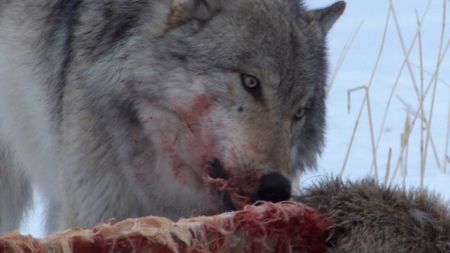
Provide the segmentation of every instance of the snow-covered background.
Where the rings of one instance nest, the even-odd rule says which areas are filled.
[[[330,82],[332,82],[328,99],[328,131],[326,148],[319,165],[319,171],[312,173],[306,173],[301,179],[302,185],[308,185],[324,175],[341,175],[345,178],[356,179],[370,175],[378,178],[380,182],[409,187],[421,187],[421,181],[423,177],[423,187],[439,193],[446,199],[450,199],[450,170],[448,144],[450,97],[450,56],[447,52],[450,41],[449,17],[450,2],[446,0],[385,0],[373,1],[349,0],[345,13],[329,34],[329,49],[331,64]],[[317,7],[327,5],[331,1],[321,0],[310,0],[308,6]],[[355,127],[360,111],[361,116],[355,133]],[[438,55],[441,55],[441,63],[437,69]],[[376,166],[372,166],[376,149]],[[424,101],[421,112],[419,99]],[[387,111],[384,126],[382,126],[385,112]],[[355,138],[349,150],[353,133]],[[363,99],[367,93],[369,99]]]
[[[347,0],[347,8],[344,15],[333,28],[329,35],[330,75],[330,86],[328,102],[328,129],[326,148],[319,163],[319,169],[315,172],[309,172],[302,175],[300,181],[302,187],[315,182],[321,177],[332,175],[339,175],[352,180],[374,175],[380,181],[407,187],[420,187],[423,177],[423,186],[442,195],[444,199],[450,199],[450,170],[448,144],[450,97],[450,57],[447,52],[450,33],[449,25],[450,0],[392,0],[392,7],[389,0]],[[36,192],[34,205],[20,231],[42,237],[43,218],[45,213],[41,198]],[[309,8],[322,7],[332,3],[332,0],[304,0]],[[446,25],[442,37],[442,30],[444,3],[446,7]],[[445,55],[437,72],[438,54]],[[376,166],[372,166],[373,161],[374,147],[378,147],[376,153]],[[421,97],[424,102],[422,111],[418,101]],[[354,129],[361,110],[361,115],[357,129]],[[384,127],[382,124],[385,111],[387,111]],[[354,140],[350,150],[349,146],[354,132]],[[367,89],[359,87],[367,87],[368,100],[364,99]],[[349,105],[348,92],[352,89],[350,101]],[[389,109],[385,110],[389,101]],[[347,152],[348,158],[344,165]],[[434,76],[438,76],[436,83]],[[420,30],[418,25],[420,19]]]

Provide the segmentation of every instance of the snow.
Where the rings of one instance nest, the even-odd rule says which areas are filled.
[[[37,191],[33,191],[33,200],[32,207],[27,212],[20,228],[20,232],[25,235],[29,234],[39,238],[45,236],[43,228],[45,227],[46,207],[44,199],[42,195]]]
[[[340,174],[349,143],[365,92],[360,90],[351,94],[351,110],[347,111],[347,90],[369,84],[380,47],[389,7],[389,1],[365,1],[349,0],[345,13],[329,34],[329,50],[332,74],[340,54],[350,36],[362,24],[343,64],[340,69],[330,91],[328,101],[328,123],[326,148],[319,163],[319,171],[303,174],[300,185],[305,186],[315,182],[320,177]],[[450,198],[450,165],[445,160],[446,134],[448,130],[448,118],[450,103],[450,58],[447,54],[440,66],[439,77],[440,81],[437,86],[430,131],[440,165],[438,166],[430,144],[428,148],[426,164],[424,171],[424,187],[441,194],[445,200]],[[392,148],[390,179],[400,152],[400,142],[407,112],[406,108],[410,106],[411,113],[419,110],[419,104],[407,64],[404,68],[389,109],[377,154],[378,176],[380,182],[385,182],[385,178],[389,149]],[[372,82],[369,93],[373,125],[374,139],[377,140],[384,112],[389,96],[405,57],[396,28],[395,20],[391,14],[389,21],[386,38],[378,67]],[[436,68],[441,34],[443,0],[430,1],[429,8],[421,27],[422,61],[424,71],[423,86],[427,87]],[[370,170],[373,156],[367,106],[365,106],[343,176],[344,178],[353,180],[375,174]],[[406,1],[400,0],[392,2],[407,52],[417,30],[417,15],[420,19],[427,9],[428,1],[420,0]],[[410,187],[420,187],[421,170],[420,133],[420,123],[418,119],[410,135],[406,172],[404,178],[399,172],[393,181],[394,185]],[[417,39],[409,57],[412,71],[417,86],[420,91],[421,80],[419,40]],[[424,104],[425,114],[428,118],[434,88],[430,88]],[[309,7],[324,7],[329,1],[319,0],[311,1]],[[444,35],[442,53],[449,44],[449,30],[447,25]],[[426,143],[426,130],[423,134],[423,143]],[[449,8],[448,6],[446,22],[448,23]],[[445,161],[447,163],[446,174],[444,168]],[[399,101],[404,100],[406,105]],[[410,119],[415,117],[411,114]]]
[[[328,122],[326,147],[320,160],[318,171],[305,173],[301,176],[300,183],[302,187],[312,184],[322,177],[340,174],[349,142],[365,92],[364,90],[355,91],[351,97],[351,107],[348,112],[347,90],[369,84],[380,46],[389,6],[389,1],[372,1],[348,0],[346,12],[330,32],[328,41],[331,67],[330,77],[336,67],[340,55],[351,35],[361,26],[330,90],[328,101]],[[447,200],[450,196],[450,164],[444,160],[450,103],[450,57],[446,56],[442,64],[437,88],[431,125],[431,133],[440,164],[440,169],[435,160],[431,147],[428,148],[427,160],[424,172],[424,186],[431,190],[439,193]],[[382,134],[381,140],[377,154],[378,179],[384,183],[389,150],[392,149],[390,179],[400,152],[400,142],[407,112],[400,99],[408,104],[412,113],[418,110],[418,100],[415,93],[407,66],[403,71],[393,98]],[[378,138],[383,115],[390,93],[405,57],[398,37],[394,20],[391,15],[384,47],[369,93],[374,133],[374,140]],[[353,180],[369,176],[374,176],[374,172],[370,170],[372,161],[372,149],[367,107],[363,107],[361,119],[343,176],[344,178]],[[435,70],[439,48],[443,0],[432,0],[421,30],[424,73],[424,88],[428,85],[431,75]],[[426,0],[395,0],[393,4],[407,51],[417,29],[417,16],[422,17],[428,4]],[[407,167],[403,177],[400,173],[394,179],[393,184],[408,187],[420,187],[421,170],[420,161],[420,128],[418,120],[413,129],[409,143]],[[42,236],[43,218],[45,211],[42,199],[36,192],[35,204],[20,232]],[[421,79],[418,40],[410,55],[411,69],[420,90]],[[333,2],[328,0],[308,0],[307,5],[311,8],[322,7]],[[424,104],[426,115],[429,114],[433,89],[430,89]],[[449,29],[445,29],[444,48],[449,44]],[[447,27],[450,26],[448,19],[450,6],[447,6]],[[444,169],[444,162],[447,163],[446,173]],[[410,115],[411,121],[415,115]]]

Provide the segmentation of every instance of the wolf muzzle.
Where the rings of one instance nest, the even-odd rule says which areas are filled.
[[[246,196],[250,202],[263,201],[277,202],[284,201],[290,199],[291,195],[291,184],[289,180],[279,172],[270,172],[265,174],[260,177],[257,183],[256,191],[250,196]],[[221,163],[218,159],[214,159],[210,164],[210,177],[216,179],[222,179],[229,182],[230,179],[228,174],[226,172]],[[232,195],[237,193],[234,191],[240,191],[240,189],[232,189],[231,188],[232,192],[228,191],[224,189],[225,190],[220,190],[220,198],[222,203],[227,209],[231,210],[235,210],[244,207],[239,205],[237,207],[233,202]]]

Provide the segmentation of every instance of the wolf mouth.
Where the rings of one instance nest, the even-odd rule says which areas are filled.
[[[224,169],[220,161],[216,158],[210,162],[210,169],[209,174],[212,179],[222,179],[227,181],[229,178]],[[236,208],[233,203],[231,199],[230,193],[227,191],[220,191],[216,186],[214,190],[216,192],[215,193],[219,195],[219,199],[221,203],[222,203],[227,210],[232,211],[236,210]]]
[[[224,169],[220,161],[216,158],[212,160],[210,164],[211,166],[210,172],[210,176],[213,178],[219,178],[223,179],[228,180],[229,178]]]
[[[250,198],[239,193],[239,191],[237,188],[230,185],[230,179],[224,168],[222,164],[219,159],[214,158],[210,163],[209,179],[207,180],[213,187],[214,194],[218,195],[221,203],[227,210],[232,211],[240,209],[246,204],[250,204]]]

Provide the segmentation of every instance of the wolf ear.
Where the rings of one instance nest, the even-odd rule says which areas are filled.
[[[220,0],[171,0],[170,11],[166,21],[166,30],[168,30],[191,20],[206,21],[212,18],[220,9]]]
[[[337,20],[342,14],[345,10],[346,4],[344,1],[339,1],[328,7],[323,8],[309,11],[308,13],[310,18],[314,21],[318,22],[319,25],[323,33],[323,34],[327,34],[328,32]]]

